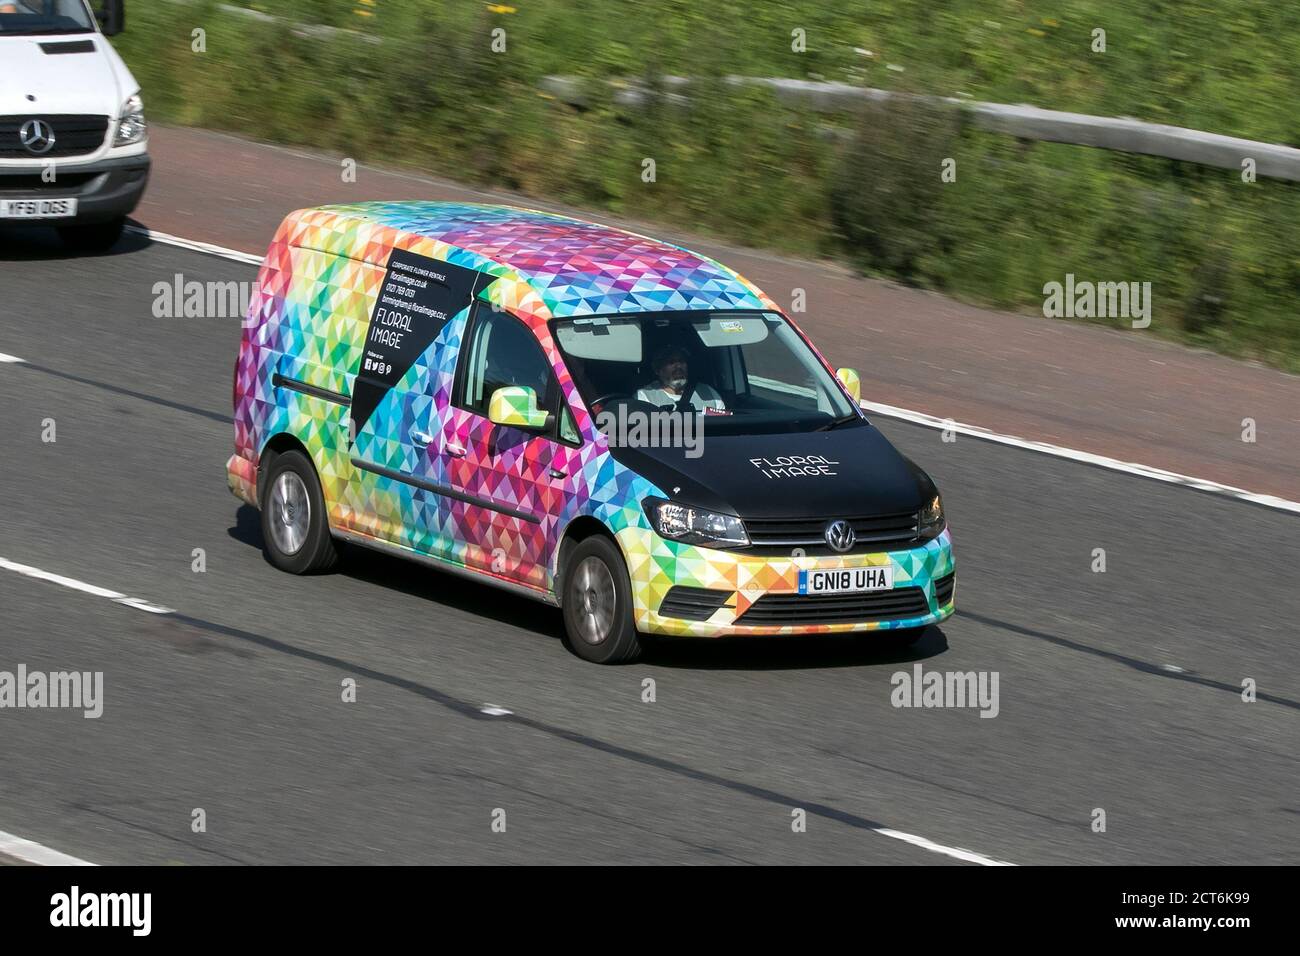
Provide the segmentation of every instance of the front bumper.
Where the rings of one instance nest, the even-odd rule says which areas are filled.
[[[152,162],[146,153],[79,164],[69,161],[55,165],[55,180],[49,183],[42,181],[42,168],[30,166],[0,166],[0,199],[50,199],[75,198],[79,201],[76,217],[57,219],[4,219],[6,226],[58,226],[106,222],[127,216],[136,208],[146,188]]]
[[[939,537],[919,547],[900,551],[832,557],[748,556],[744,554],[678,544],[664,540],[647,528],[629,527],[618,534],[628,564],[633,594],[633,611],[637,628],[645,632],[668,635],[707,637],[846,633],[921,627],[943,621],[955,611],[955,586],[941,603],[936,596],[936,582],[945,582],[955,570],[950,533],[946,528]],[[745,613],[764,595],[797,595],[800,569],[843,569],[893,565],[893,591],[876,593],[900,594],[906,588],[919,588],[924,596],[906,616],[886,615],[830,623],[744,624]],[[720,607],[704,620],[690,620],[658,613],[665,597],[676,586],[728,592]],[[794,601],[794,618],[798,621],[798,601]]]

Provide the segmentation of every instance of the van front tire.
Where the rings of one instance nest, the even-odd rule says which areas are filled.
[[[290,450],[274,457],[264,481],[260,505],[264,550],[269,561],[279,569],[295,574],[304,574],[328,570],[337,563],[338,553],[330,533],[324,500],[317,474],[310,460],[300,451]]]
[[[601,535],[592,535],[573,547],[563,574],[562,607],[568,646],[576,655],[588,661],[604,664],[630,663],[638,659],[642,652],[642,644],[633,620],[630,582],[625,563],[616,543]]]

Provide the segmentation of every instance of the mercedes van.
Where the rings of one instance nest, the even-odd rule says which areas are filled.
[[[643,634],[718,637],[733,635],[856,634],[881,643],[907,643],[954,611],[954,559],[940,495],[927,474],[893,448],[859,408],[859,377],[847,368],[834,371],[777,303],[723,264],[661,241],[548,213],[497,206],[395,201],[331,206],[294,212],[281,224],[260,270],[242,334],[233,385],[235,452],[227,464],[229,488],[260,511],[265,551],[274,566],[299,575],[332,567],[342,541],[400,555],[560,607],[570,649],[589,661],[612,663],[637,658]]]
[[[94,8],[84,0],[0,0],[0,225],[54,226],[68,245],[83,250],[105,249],[113,245],[145,190],[150,168],[147,152],[147,131],[139,85],[106,38],[121,31],[124,20],[122,0],[100,0]]]

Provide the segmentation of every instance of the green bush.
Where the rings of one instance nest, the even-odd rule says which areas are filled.
[[[937,279],[935,262],[949,254],[950,237],[945,226],[944,163],[952,176],[955,172],[961,113],[920,99],[898,99],[887,102],[871,102],[857,113],[855,128],[828,183],[831,218],[849,255],[870,271],[894,276],[908,283],[931,284]]]

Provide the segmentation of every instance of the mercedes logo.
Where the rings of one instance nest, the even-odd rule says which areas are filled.
[[[33,119],[24,123],[19,131],[19,139],[23,146],[34,155],[42,155],[48,152],[55,144],[55,134],[50,124],[43,120]]]
[[[834,550],[841,553],[849,551],[855,543],[856,535],[852,525],[844,519],[837,519],[827,524],[824,534],[827,544]]]

